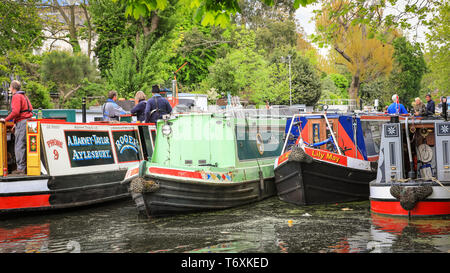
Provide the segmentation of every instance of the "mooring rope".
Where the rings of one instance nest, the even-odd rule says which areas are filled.
[[[431,180],[437,183],[445,189],[450,192],[450,190],[441,183],[437,178],[433,177],[431,177]]]

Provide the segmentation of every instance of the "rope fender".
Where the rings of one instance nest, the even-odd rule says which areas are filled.
[[[307,163],[309,164],[313,162],[313,158],[305,152],[302,148],[298,146],[294,146],[291,150],[291,152],[288,159],[290,161],[294,161],[298,162]]]
[[[132,180],[130,184],[130,191],[134,193],[144,193],[155,192],[160,189],[159,188],[159,184],[156,182],[152,180],[145,180],[145,179],[141,177],[137,177]]]
[[[392,196],[399,200],[402,208],[408,211],[414,209],[417,203],[425,199],[433,193],[433,189],[430,185],[426,185],[414,187],[408,187],[399,185],[395,185],[390,188],[390,192]]]

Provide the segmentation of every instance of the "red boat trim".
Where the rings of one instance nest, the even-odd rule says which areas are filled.
[[[18,196],[0,197],[0,210],[7,209],[31,208],[42,207],[49,207],[50,205],[49,200],[50,194],[44,194],[40,195],[36,195]]]
[[[144,125],[152,125],[156,126],[156,123],[119,123],[99,122],[80,123],[74,122],[67,122],[63,120],[55,119],[54,120],[50,119],[43,119],[41,120],[31,120],[34,121],[40,121],[41,124],[59,124],[78,125],[89,125],[118,126],[128,126],[133,125],[131,126]]]
[[[337,154],[326,151],[325,150],[313,149],[306,147],[305,152],[312,157],[317,160],[328,162],[339,165],[346,166],[347,166],[347,158],[348,157]]]
[[[203,179],[202,175],[200,172],[194,171],[188,171],[176,169],[169,169],[154,167],[149,167],[149,172],[151,173],[167,175],[183,177],[190,178]]]
[[[431,216],[450,215],[450,200],[445,201],[424,201],[418,202],[415,208],[411,211],[411,215],[426,216]],[[371,211],[375,213],[393,215],[404,216],[408,216],[408,211],[402,208],[399,201],[385,201],[371,200],[370,203],[371,207]]]
[[[286,152],[277,158],[277,166],[286,161],[287,161],[291,152],[292,151],[288,151]]]

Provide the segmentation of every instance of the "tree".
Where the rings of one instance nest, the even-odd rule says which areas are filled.
[[[59,100],[56,107],[61,108],[69,98],[73,97],[80,88],[88,81],[94,81],[98,79],[95,67],[87,56],[80,53],[71,53],[63,51],[53,51],[43,56],[41,71],[44,82],[53,82],[57,87],[59,94]]]
[[[136,35],[138,27],[134,24],[131,24],[125,17],[125,5],[120,3],[115,3],[109,0],[90,0],[89,10],[97,37],[97,41],[94,50],[96,56],[98,61],[98,67],[103,77],[106,77],[106,70],[111,68],[111,61],[110,63],[112,49],[121,44],[125,44],[130,46],[134,45]]]
[[[394,59],[394,68],[390,77],[390,84],[391,90],[399,95],[400,99],[405,105],[409,105],[413,101],[415,97],[419,96],[419,92],[421,88],[421,83],[422,77],[427,70],[426,64],[419,44],[407,41],[405,37],[400,37],[394,40],[393,45],[395,50],[393,55]]]
[[[307,58],[304,57],[299,54],[293,54],[292,61],[292,104],[298,104],[315,105],[321,96],[321,85],[320,78],[317,71]],[[288,102],[284,100],[284,104],[288,104]]]
[[[219,25],[223,27],[229,26],[231,16],[241,12],[241,9],[239,5],[240,0],[181,0],[180,3],[186,8],[195,10],[194,18],[203,25]],[[140,18],[147,18],[152,17],[159,12],[171,6],[170,0],[114,0],[115,2],[119,1],[126,4],[127,7],[125,13],[126,17],[131,16],[137,20]],[[298,9],[300,5],[305,6],[317,0],[293,0],[292,3],[294,9]],[[274,0],[259,0],[270,7],[281,1]]]
[[[445,0],[439,8],[438,13],[427,23],[430,32],[426,33],[427,46],[425,56],[426,62],[430,72],[424,76],[423,84],[426,88],[426,93],[430,92],[434,96],[440,96],[449,94],[450,86],[450,65],[449,67],[450,59],[450,1]]]
[[[37,8],[33,5],[29,5],[26,3],[35,3],[39,1],[35,0],[18,0],[16,1],[0,1],[0,55],[4,55],[8,50],[24,51],[28,51],[41,45],[42,40],[41,33],[43,27],[42,24],[43,23],[38,14]]]
[[[45,30],[51,35],[43,36],[47,39],[53,39],[54,41],[65,41],[71,45],[73,52],[81,52],[80,42],[81,38],[86,39],[88,46],[87,52],[89,57],[91,56],[93,35],[93,26],[91,18],[87,8],[88,4],[88,0],[75,0],[71,3],[65,2],[63,3],[58,0],[49,0],[47,1],[38,1],[36,5],[42,12],[42,16],[46,16],[45,23]],[[59,15],[55,15],[56,11]]]
[[[389,44],[375,37],[370,31],[369,27],[364,24],[352,24],[352,18],[358,15],[358,10],[347,11],[351,6],[347,0],[337,0],[324,5],[321,14],[316,15],[316,23],[317,29],[320,34],[319,40],[323,39],[333,46],[334,50],[339,53],[340,57],[338,61],[345,65],[352,75],[352,80],[349,91],[350,98],[358,101],[360,84],[369,82],[381,76],[388,75],[392,69],[392,61],[393,47]],[[386,30],[384,39],[392,39],[393,34]],[[382,13],[380,10],[376,10],[376,14]],[[334,14],[341,14],[339,17]],[[347,13],[342,13],[343,9]]]

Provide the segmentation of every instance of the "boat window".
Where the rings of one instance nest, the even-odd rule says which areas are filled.
[[[237,151],[239,160],[247,160],[259,158],[275,157],[280,155],[284,144],[283,139],[284,135],[285,125],[272,125],[268,126],[263,129],[260,128],[256,125],[236,125],[236,139]]]
[[[139,128],[140,140],[142,144],[143,154],[145,160],[150,160],[152,156],[153,152],[154,133],[155,132],[150,129],[150,126],[139,126]]]
[[[141,158],[141,152],[138,134],[136,130],[122,130],[120,131],[112,131],[113,140],[117,157],[119,163],[128,162],[139,161]]]
[[[312,125],[313,127],[313,144],[316,143],[320,142],[320,124],[317,123]]]
[[[448,141],[443,141],[443,159],[444,165],[449,165],[449,161],[448,154],[449,154],[448,147]]]
[[[395,143],[393,142],[389,142],[389,147],[390,161],[390,165],[392,166],[396,165],[395,150]]]

